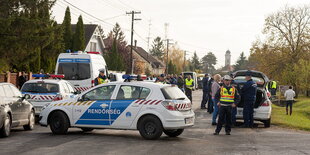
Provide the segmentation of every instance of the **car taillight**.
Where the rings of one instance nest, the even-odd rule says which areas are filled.
[[[56,95],[54,99],[52,100],[54,101],[58,101],[63,99],[62,95]]]
[[[267,92],[268,99],[269,98],[271,97],[271,93],[269,92]]]
[[[164,101],[163,103],[162,101],[162,105],[168,110],[172,111],[176,111],[177,109],[176,104],[172,102],[168,101]]]
[[[94,80],[92,80],[91,83],[91,87],[94,87]]]
[[[270,105],[269,101],[265,101],[261,106],[269,106]]]

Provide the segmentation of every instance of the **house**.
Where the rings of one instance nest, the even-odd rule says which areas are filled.
[[[102,54],[104,51],[105,47],[102,36],[101,34],[99,25],[93,24],[84,24],[85,47],[86,47],[84,51],[91,52],[100,52]],[[73,24],[71,25],[72,31],[74,33],[76,28],[76,24]]]
[[[164,73],[165,73],[165,67],[166,67],[163,62],[162,62],[150,54],[141,47],[137,46],[136,47],[136,42],[135,45],[133,49],[133,57],[135,65],[135,67],[139,67],[138,66],[141,68],[134,68],[135,73],[138,74],[146,74],[146,71],[149,70],[150,72],[150,74],[157,75]],[[127,47],[130,48],[130,46]]]

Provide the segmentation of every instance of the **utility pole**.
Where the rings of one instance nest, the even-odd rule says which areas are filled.
[[[140,10],[139,12],[133,11],[130,12],[126,12],[126,14],[130,14],[132,15],[132,19],[131,32],[131,64],[130,62],[131,66],[131,74],[133,74],[133,67],[134,69],[133,62],[133,41],[134,27],[134,21],[137,20],[142,20],[140,19],[135,19],[134,16],[136,14],[141,14]]]
[[[151,24],[152,26],[151,22],[151,18],[149,21],[149,30],[147,40],[147,49],[148,47],[147,51],[149,52],[149,47],[151,36],[150,38],[151,34]]]
[[[186,60],[186,51],[184,51],[184,57],[183,68],[183,72],[185,72]]]
[[[168,56],[169,58],[169,45],[173,43],[170,43],[168,42],[173,40],[171,39],[166,39],[167,43],[167,50],[166,48],[167,52],[166,67],[166,74],[168,74],[168,68],[169,70],[168,66],[169,62]]]

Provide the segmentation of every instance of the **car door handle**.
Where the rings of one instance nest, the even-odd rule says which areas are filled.
[[[81,86],[77,84],[78,85],[73,85],[76,86]]]

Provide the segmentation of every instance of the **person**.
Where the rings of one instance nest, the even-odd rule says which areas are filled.
[[[177,84],[179,89],[181,89],[184,93],[184,80],[182,76],[182,74],[180,74],[177,80]]]
[[[165,75],[166,74],[161,74],[156,80],[155,83],[169,84],[171,84],[166,80]]]
[[[209,95],[209,91],[208,87],[209,75],[207,74],[206,73],[202,81],[203,90],[203,94],[201,104],[201,109],[207,109],[206,106],[207,101],[208,103]]]
[[[274,99],[275,99],[276,95],[277,87],[277,82],[273,80],[271,80],[270,84],[269,82],[269,87],[271,95],[271,98]]]
[[[208,101],[208,107],[207,105],[208,110],[207,111],[211,114],[213,111],[213,104],[212,97],[211,93],[212,85],[214,81],[213,77],[211,77],[211,78],[208,82],[208,89],[207,87],[209,94],[208,95],[208,99],[209,103]]]
[[[252,79],[252,73],[251,71],[247,71],[245,75],[245,78],[247,82],[244,85],[241,90],[241,96],[243,100],[244,104],[243,111],[244,127],[248,128],[248,127],[252,128],[254,121],[253,123],[254,106],[256,99],[257,85]]]
[[[216,129],[214,135],[219,135],[223,125],[224,120],[225,122],[225,129],[226,135],[230,135],[231,131],[231,113],[232,107],[236,107],[236,103],[238,103],[240,98],[237,90],[235,87],[231,86],[231,78],[229,75],[225,75],[224,78],[224,85],[216,92],[215,96],[215,100],[218,101],[217,104],[219,107],[219,117]]]
[[[22,75],[18,77],[18,83],[19,89],[21,89],[23,85],[27,80],[25,73],[26,72],[22,72]]]
[[[94,82],[95,86],[106,83],[108,82],[107,78],[105,74],[105,69],[103,68],[101,69],[99,69],[99,74],[97,78],[95,78]]]
[[[285,91],[284,97],[286,98],[286,115],[288,115],[288,105],[290,108],[290,115],[292,115],[292,103],[293,105],[295,94],[296,96],[294,89],[293,91],[292,86],[289,86],[289,89]]]
[[[219,74],[215,74],[217,75],[214,75],[213,80],[214,78],[214,81],[212,85],[211,91],[211,95],[213,103],[218,103],[219,101],[215,99],[215,96],[220,87],[219,83],[221,82],[221,76]],[[212,125],[216,125],[218,123],[216,123],[217,121],[216,120],[218,116],[218,108],[217,104],[214,104],[213,106],[214,112],[213,110],[212,121]]]
[[[140,74],[138,75],[137,76],[137,81],[143,81],[143,80]]]
[[[194,81],[191,77],[191,75],[188,75],[186,79],[185,80],[185,93],[186,95],[190,100],[192,103],[192,92],[194,88]]]

